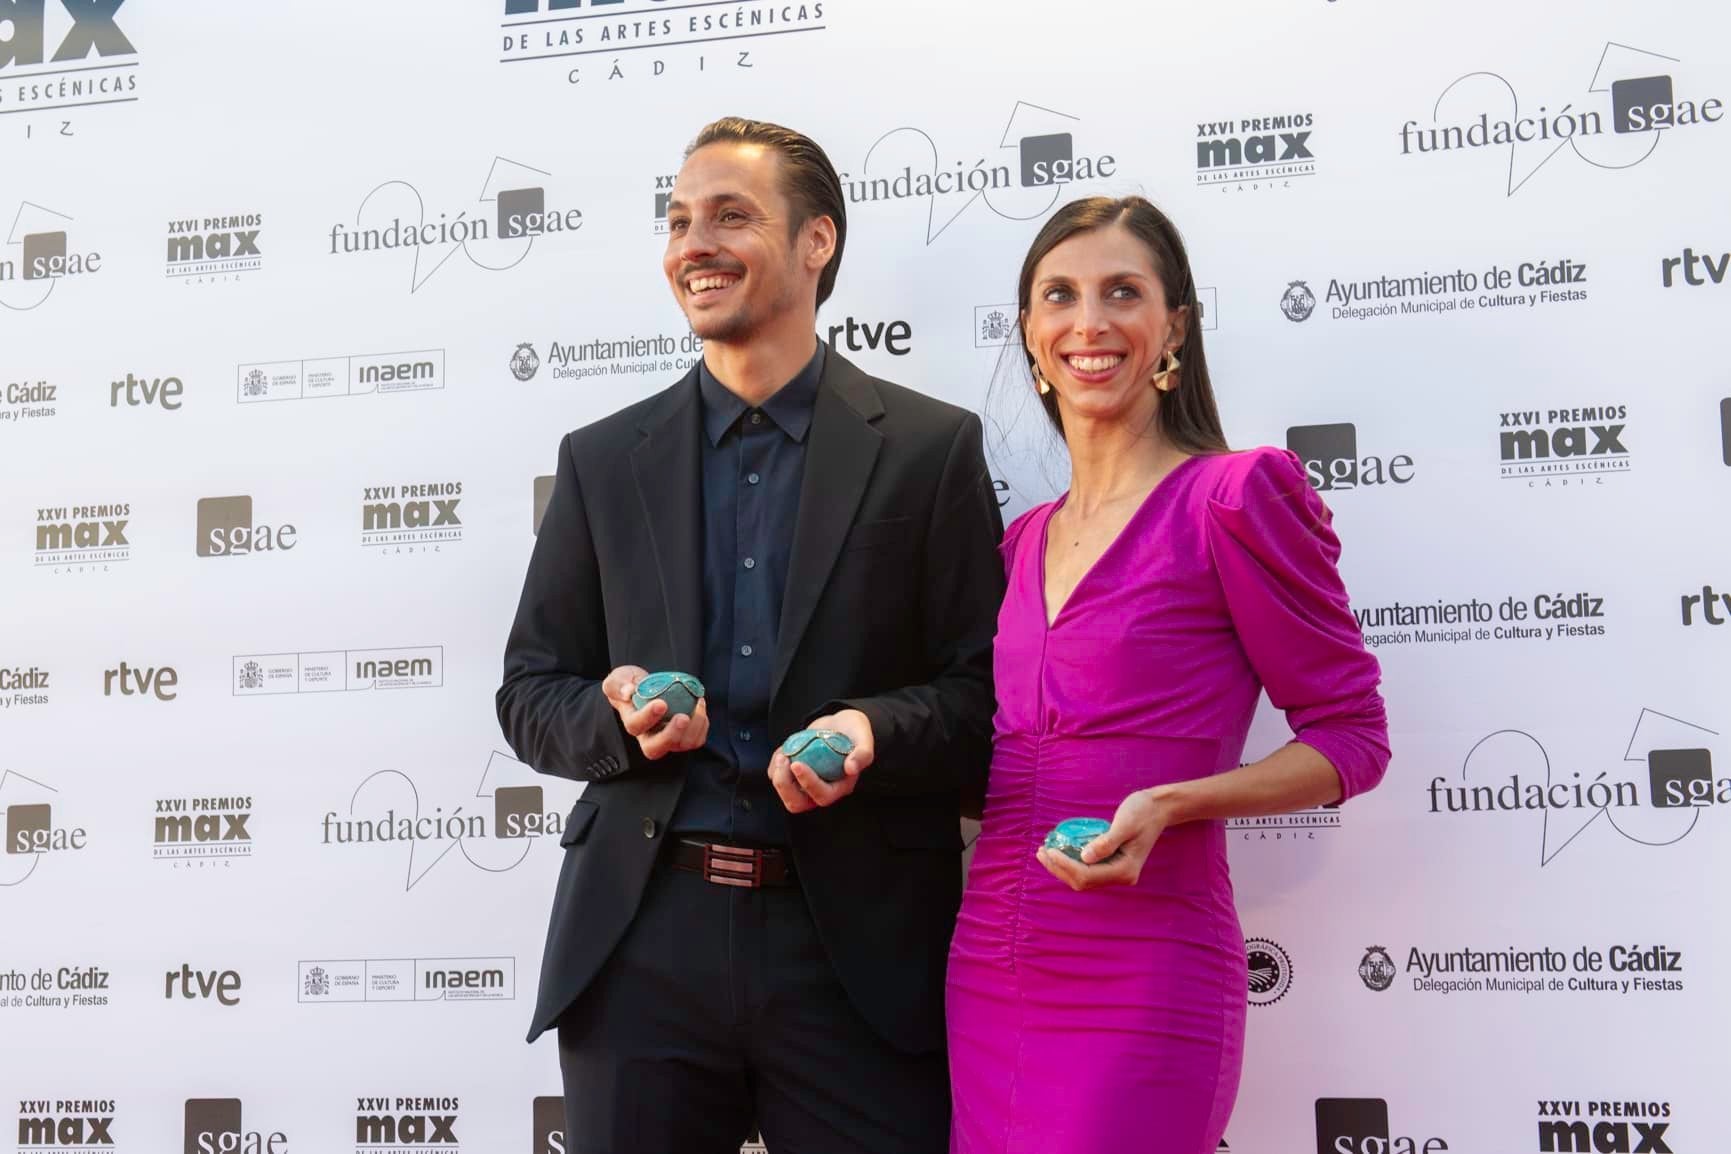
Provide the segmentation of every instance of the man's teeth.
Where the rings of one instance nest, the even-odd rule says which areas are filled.
[[[1124,360],[1123,355],[1105,355],[1101,356],[1074,356],[1067,358],[1070,364],[1079,372],[1090,373],[1104,372],[1114,368]]]
[[[727,287],[736,281],[736,276],[708,276],[691,279],[688,283],[689,290],[696,293]]]

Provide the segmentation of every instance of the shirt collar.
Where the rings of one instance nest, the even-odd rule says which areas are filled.
[[[818,386],[826,360],[826,347],[820,339],[811,358],[795,376],[758,407],[785,433],[796,442],[802,442],[810,427]],[[705,362],[700,361],[699,383],[705,432],[712,446],[716,445],[751,406],[713,376]]]

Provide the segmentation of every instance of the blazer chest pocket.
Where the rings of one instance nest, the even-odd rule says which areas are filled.
[[[844,551],[884,548],[906,544],[911,534],[911,518],[900,517],[859,523],[853,526],[845,540]]]
[[[600,808],[597,803],[579,798],[575,803],[567,819],[560,841],[561,847],[570,847],[578,844],[584,840]]]

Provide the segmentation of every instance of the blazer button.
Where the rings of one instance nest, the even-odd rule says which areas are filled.
[[[647,839],[653,839],[657,833],[657,827],[655,821],[651,818],[645,817],[642,822],[642,827],[643,836]]]

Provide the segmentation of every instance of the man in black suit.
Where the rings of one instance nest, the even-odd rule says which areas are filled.
[[[571,1151],[587,1154],[725,1154],[758,1125],[770,1150],[790,1154],[945,1154],[950,1111],[942,1013],[944,968],[960,892],[958,799],[982,792],[993,715],[991,649],[1003,581],[1000,520],[975,415],[865,374],[814,337],[816,311],[832,290],[847,231],[842,186],[820,147],[778,125],[728,118],[706,127],[686,155],[670,200],[664,272],[704,351],[703,362],[674,387],[566,436],[506,654],[497,712],[512,749],[535,769],[591,783],[570,817],[530,1039],[557,1025]],[[776,750],[785,736],[808,725],[842,730],[854,743],[841,780],[829,784]],[[665,701],[632,707],[636,681],[660,669],[697,673],[708,692],[694,713],[667,721]]]

